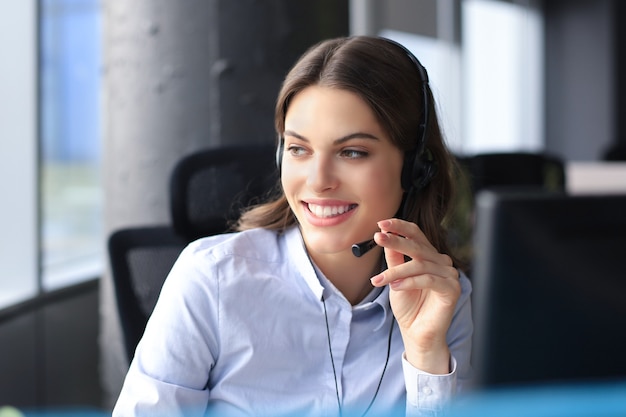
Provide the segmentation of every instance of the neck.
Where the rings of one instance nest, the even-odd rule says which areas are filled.
[[[337,254],[330,255],[318,254],[310,254],[311,258],[326,277],[344,296],[353,306],[360,302],[370,293],[373,288],[369,279],[380,272],[380,268],[382,249],[377,247],[372,250],[360,258],[355,257],[350,250]]]

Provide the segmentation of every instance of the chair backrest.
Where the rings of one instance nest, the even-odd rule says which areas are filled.
[[[275,162],[276,146],[269,144],[262,145],[235,145],[203,150],[182,158],[172,172],[170,187],[172,224],[177,233],[190,240],[226,231],[230,222],[238,217],[242,208],[259,201],[277,185],[278,177]]]
[[[125,349],[129,360],[133,357],[136,346],[143,334],[146,323],[156,303],[163,283],[175,261],[188,241],[176,234],[170,226],[151,226],[120,229],[112,233],[108,240],[108,249],[112,275],[116,296],[118,313],[120,317]]]
[[[485,189],[497,189],[526,187],[557,191],[564,190],[566,181],[564,164],[560,158],[543,153],[521,152],[512,152],[508,153],[483,153],[459,159],[469,176],[469,181],[474,195]]]
[[[202,150],[182,158],[173,170],[170,181],[170,202],[172,225],[124,228],[111,233],[108,242],[108,250],[126,352],[129,360],[133,357],[136,346],[142,336],[148,319],[157,301],[162,285],[175,261],[184,247],[191,241],[197,238],[225,232],[231,220],[235,220],[243,207],[264,197],[277,183],[277,171],[275,165],[275,147],[271,145],[237,145],[225,147]]]

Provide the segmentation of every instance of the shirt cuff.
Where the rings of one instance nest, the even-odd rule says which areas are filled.
[[[407,360],[404,353],[402,359],[407,395],[407,416],[435,415],[442,410],[445,406],[449,404],[455,393],[456,389],[456,379],[457,363],[455,358],[451,355],[450,364],[451,373],[438,375],[428,373],[420,370],[412,366]]]

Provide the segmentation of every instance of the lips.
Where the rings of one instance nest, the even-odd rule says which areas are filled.
[[[310,212],[314,215],[319,218],[330,218],[338,216],[343,214],[355,208],[357,204],[335,205],[321,205],[310,203],[308,203],[307,206]]]

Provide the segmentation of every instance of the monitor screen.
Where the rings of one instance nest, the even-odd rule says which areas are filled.
[[[482,387],[499,385],[626,378],[626,225],[626,195],[569,196],[561,193],[520,193],[487,191],[479,194],[476,201],[476,220],[473,245],[475,254],[472,271],[474,320],[475,324],[473,362],[477,386]]]

